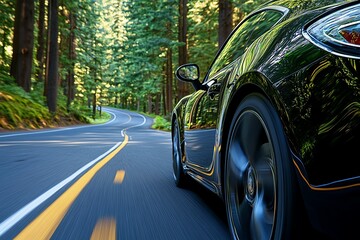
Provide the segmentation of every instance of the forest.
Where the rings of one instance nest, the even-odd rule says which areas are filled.
[[[0,127],[5,128],[17,119],[23,121],[21,114],[10,114],[11,111],[20,111],[20,106],[7,103],[18,96],[32,102],[19,101],[30,115],[37,118],[38,126],[46,118],[59,118],[59,114],[73,114],[88,108],[95,119],[96,109],[100,106],[112,106],[159,115],[167,117],[178,100],[192,92],[192,86],[174,79],[174,71],[179,65],[191,62],[197,63],[203,75],[207,70],[219,48],[232,30],[244,17],[266,0],[257,0],[137,0],[0,0]],[[41,110],[31,110],[34,105],[42,106]],[[15,97],[14,92],[20,95]]]

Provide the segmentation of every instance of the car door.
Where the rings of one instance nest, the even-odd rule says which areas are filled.
[[[219,117],[219,108],[222,97],[229,79],[233,78],[233,70],[235,66],[235,62],[241,57],[251,43],[257,38],[267,31],[283,16],[283,12],[273,9],[265,9],[253,14],[243,21],[230,36],[217,55],[212,65],[203,82],[203,88],[194,93],[190,98],[187,104],[186,109],[184,130],[185,138],[185,152],[187,161],[187,165],[205,174],[212,171],[214,154],[217,150],[216,139],[216,128]],[[258,22],[267,22],[266,28]]]
[[[188,164],[202,171],[209,171],[211,168],[212,157],[214,149],[214,143],[216,127],[218,115],[219,103],[221,87],[222,87],[221,83],[227,79],[233,69],[229,68],[222,71],[208,82],[207,90],[200,89],[192,95],[186,107],[186,111],[185,122],[186,120],[184,135],[185,133],[185,153],[187,157]]]

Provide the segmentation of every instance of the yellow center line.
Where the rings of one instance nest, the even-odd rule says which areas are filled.
[[[95,227],[91,236],[90,240],[115,240],[116,238],[116,223],[115,219],[111,218],[106,218],[104,219],[100,219],[97,223]]]
[[[124,170],[121,170],[117,171],[117,172],[114,179],[114,184],[121,184],[123,181],[125,176],[125,172]]]
[[[72,204],[81,192],[99,170],[115,156],[119,151],[125,147],[128,142],[128,137],[125,133],[125,138],[121,145],[99,162],[79,179],[66,191],[57,199],[35,219],[21,232],[14,239],[35,239],[39,240],[44,239],[50,239],[53,234],[65,215]]]

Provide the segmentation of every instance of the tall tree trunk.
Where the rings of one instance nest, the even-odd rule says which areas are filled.
[[[172,102],[173,94],[173,82],[172,63],[172,51],[170,47],[167,50],[166,57],[167,55],[166,72],[166,79],[167,85],[166,83],[167,88],[166,103],[167,101],[166,107],[166,109],[169,114],[172,110],[173,106]]]
[[[139,112],[141,108],[141,102],[139,97],[136,102],[137,105],[136,106],[137,112]]]
[[[115,93],[115,102],[114,103],[115,107],[118,107],[119,97],[117,93]]]
[[[75,88],[74,84],[75,80],[74,73],[75,64],[76,52],[76,42],[75,36],[76,20],[75,15],[71,11],[69,15],[70,25],[70,31],[69,52],[69,58],[71,62],[71,66],[68,70],[67,81],[68,86],[67,87],[68,91],[67,92],[67,106],[68,110],[69,110],[71,102],[74,100],[75,96]]]
[[[152,94],[148,94],[148,102],[147,109],[147,113],[151,114],[153,111],[152,112],[152,108],[153,100],[152,102],[153,97]]]
[[[14,31],[13,48],[13,53],[11,65],[10,73],[16,80],[19,86],[21,86],[25,91],[30,92],[31,88],[31,76],[33,56],[34,32],[34,0],[17,0],[16,4],[15,21]]]
[[[39,10],[38,29],[38,45],[36,57],[39,67],[37,70],[37,78],[39,82],[43,82],[44,76],[44,62],[45,42],[45,0],[39,0]]]
[[[218,40],[219,48],[222,46],[225,41],[232,30],[233,21],[232,16],[233,9],[232,5],[231,0],[219,0],[219,21]]]
[[[161,94],[159,93],[156,94],[155,105],[155,113],[156,115],[160,115],[160,110],[161,98]]]
[[[96,94],[96,90],[94,94],[93,93],[92,104],[92,112],[93,118],[95,121],[96,117],[96,101],[97,103]]]
[[[91,108],[92,100],[91,96],[93,95],[89,94],[87,97],[87,107],[90,109]]]
[[[162,85],[162,113],[165,117],[167,114],[167,107],[166,98],[167,100],[166,93],[166,79],[163,80],[164,83]]]
[[[7,36],[6,32],[4,31],[2,35],[2,41],[3,43],[1,49],[1,56],[4,62],[5,60],[6,62],[6,49],[5,51],[6,44],[5,44]]]
[[[128,109],[128,100],[126,99],[129,99],[125,96],[122,96],[122,102],[121,100],[122,104],[122,107],[120,108],[127,109]]]
[[[55,114],[56,110],[57,102],[58,78],[58,0],[49,0],[49,35],[48,42],[49,40],[48,49],[48,62],[47,67],[48,65],[47,88],[47,104],[50,112]]]
[[[173,74],[174,76],[173,70],[172,53],[172,49],[170,45],[167,47],[166,54],[166,60],[167,58],[166,64],[166,68],[165,73],[166,71],[167,91],[167,103],[166,105],[167,109],[166,109],[169,114],[172,112],[173,106],[172,101],[173,103]],[[166,34],[168,39],[172,39],[172,24],[170,21],[166,23],[167,34]],[[169,9],[170,13],[171,13],[170,7]]]
[[[179,10],[178,27],[179,25],[178,34],[178,41],[184,44],[184,45],[178,47],[179,55],[179,66],[180,66],[187,63],[188,62],[187,43],[187,13],[188,9],[187,8],[187,4],[188,0],[179,0]],[[188,84],[182,81],[177,81],[178,90],[177,91],[178,98],[180,99],[189,93],[189,91]],[[178,101],[178,99],[175,100]]]

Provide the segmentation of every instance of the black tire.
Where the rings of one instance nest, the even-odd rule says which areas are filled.
[[[187,178],[185,174],[184,174],[182,162],[182,152],[180,142],[180,133],[178,124],[177,120],[174,120],[172,127],[172,148],[173,168],[173,174],[176,186],[180,187],[184,187],[186,186]]]
[[[297,186],[289,148],[284,133],[279,117],[269,101],[259,94],[254,94],[246,97],[237,108],[230,126],[226,151],[225,174],[225,197],[227,216],[230,230],[234,239],[293,239],[295,220]]]

